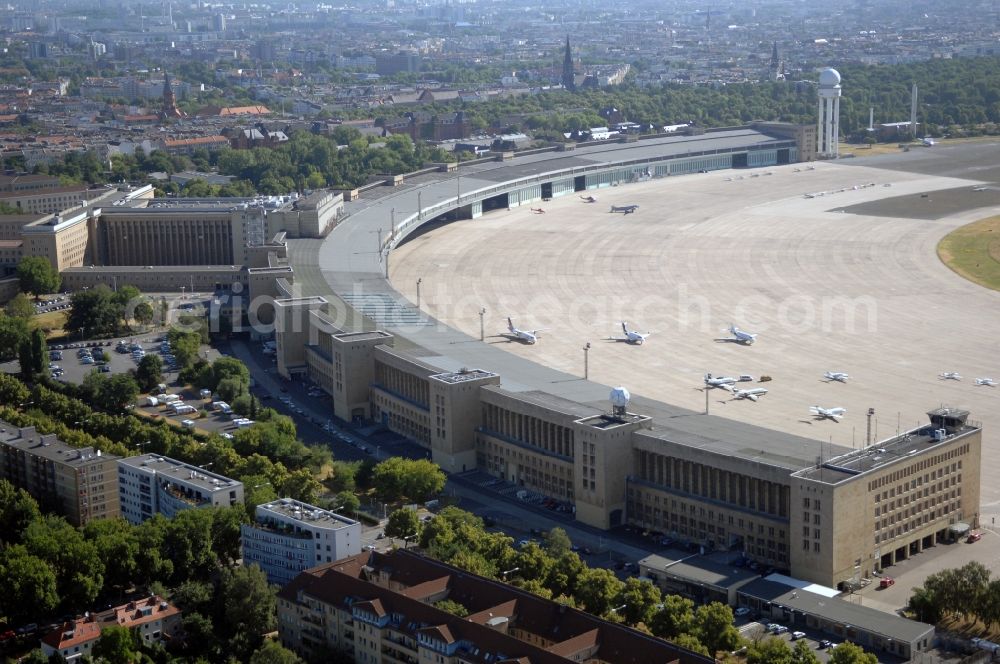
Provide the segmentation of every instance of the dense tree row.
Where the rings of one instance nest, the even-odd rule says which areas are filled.
[[[960,616],[963,620],[973,617],[990,627],[1000,624],[1000,579],[990,579],[990,571],[979,562],[970,562],[960,568],[945,570],[929,575],[922,586],[914,588],[908,607],[918,620],[929,623],[937,623],[944,617],[950,615]]]
[[[169,520],[159,514],[135,527],[121,518],[97,520],[77,529],[60,517],[42,514],[33,497],[0,479],[0,588],[0,616],[10,624],[26,621],[40,621],[118,603],[141,588],[169,597],[184,611],[185,647],[179,654],[189,659],[203,658],[213,662],[250,661],[264,645],[264,635],[275,627],[275,591],[259,568],[233,567],[240,556],[240,526],[249,522],[244,506],[184,510]],[[139,662],[142,650],[161,650],[144,646],[126,630],[105,629],[92,655],[100,661]]]

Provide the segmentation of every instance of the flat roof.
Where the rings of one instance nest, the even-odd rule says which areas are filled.
[[[935,630],[933,626],[904,618],[866,606],[836,598],[832,598],[763,578],[752,582],[738,589],[738,593],[807,614],[819,617],[832,622],[907,643],[916,642]]]
[[[88,266],[65,268],[63,273],[86,273],[90,272],[111,274],[118,273],[134,273],[138,271],[148,271],[152,273],[175,272],[187,273],[192,272],[239,272],[243,270],[242,266],[230,265],[163,265],[149,266],[135,265],[133,266]]]
[[[83,466],[98,461],[117,460],[121,457],[96,450],[92,447],[74,447],[58,439],[55,434],[41,434],[33,427],[20,428],[0,420],[0,443],[15,449],[20,449],[32,455],[74,467]]]
[[[331,528],[341,528],[357,524],[360,522],[327,510],[289,498],[283,498],[257,506],[257,516],[276,515],[307,525]]]
[[[437,374],[430,377],[449,384],[456,384],[471,381],[489,378],[498,377],[497,373],[476,369],[464,369],[456,372],[452,372]]]
[[[682,558],[676,559],[654,554],[638,561],[639,565],[646,567],[653,571],[697,583],[702,583],[720,588],[729,588],[735,585],[742,584],[759,575],[748,569],[715,562],[698,555],[687,555]]]
[[[871,445],[860,450],[852,451],[824,462],[819,466],[802,470],[795,476],[811,480],[834,484],[854,478],[896,462],[906,460],[912,456],[925,453],[930,449],[943,443],[948,443],[980,429],[976,426],[966,424],[953,433],[938,434],[934,426],[928,425]]]
[[[150,453],[118,460],[120,465],[129,466],[140,471],[155,472],[158,477],[164,477],[211,492],[242,486],[240,482],[170,458]]]
[[[344,342],[359,341],[364,341],[376,339],[390,339],[394,336],[381,330],[376,330],[372,331],[352,332],[346,332],[334,334],[333,339]]]

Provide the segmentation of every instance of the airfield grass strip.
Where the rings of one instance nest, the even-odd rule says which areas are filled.
[[[938,255],[944,264],[963,278],[988,288],[1000,291],[1000,216],[994,216],[974,222],[956,229],[942,239],[937,248]]]

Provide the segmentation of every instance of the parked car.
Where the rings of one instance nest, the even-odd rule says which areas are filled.
[[[818,650],[819,649],[826,649],[830,648],[834,645],[831,641],[824,639],[819,642]]]
[[[16,638],[16,633],[12,630],[7,630],[0,634],[0,642],[5,642],[10,640]]]
[[[788,631],[788,627],[775,623],[769,626],[769,630],[774,634],[777,635],[785,633]]]
[[[806,637],[805,633],[801,631],[793,631],[791,637],[792,640],[796,640],[801,639]]]
[[[746,616],[750,614],[750,609],[747,607],[738,607],[734,612],[734,616],[741,617]]]
[[[981,532],[973,531],[968,536],[966,540],[967,543],[973,543],[980,540],[982,536]]]
[[[885,576],[880,579],[879,588],[883,589],[892,586],[895,582],[893,578],[888,576]]]

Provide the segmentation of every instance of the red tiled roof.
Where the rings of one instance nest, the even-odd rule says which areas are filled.
[[[75,647],[99,638],[101,634],[101,626],[91,617],[64,623],[58,630],[46,634],[41,641],[55,649],[60,650]]]

